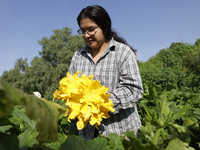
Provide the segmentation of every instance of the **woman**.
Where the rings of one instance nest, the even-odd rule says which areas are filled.
[[[82,10],[77,18],[77,21],[80,28],[78,32],[83,38],[86,42],[86,46],[76,51],[72,59],[69,72],[73,74],[80,71],[87,76],[93,74],[95,79],[100,81],[101,85],[109,88],[108,93],[111,93],[109,99],[113,102],[115,111],[114,113],[110,113],[110,118],[106,119],[103,119],[100,126],[98,126],[99,130],[95,130],[94,126],[89,125],[88,123],[87,127],[82,130],[80,130],[78,134],[86,140],[95,138],[99,134],[109,137],[109,133],[116,133],[120,136],[124,132],[128,131],[132,131],[136,134],[138,130],[141,126],[141,124],[137,109],[137,103],[142,96],[143,92],[142,84],[138,66],[135,54],[133,49],[128,46],[123,38],[118,37],[116,33],[111,30],[111,20],[108,14],[105,9],[97,5],[92,6],[88,6]]]

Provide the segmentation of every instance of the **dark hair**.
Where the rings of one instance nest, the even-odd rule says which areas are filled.
[[[92,6],[88,6],[81,11],[77,18],[78,25],[80,26],[80,23],[82,19],[86,19],[86,18],[90,19],[96,23],[102,30],[106,40],[108,41],[112,39],[112,37],[118,42],[120,42],[127,45],[135,52],[137,50],[135,50],[129,45],[128,44],[124,38],[118,36],[116,32],[114,32],[111,28],[111,21],[110,17],[107,12],[104,8],[98,5],[94,5]]]

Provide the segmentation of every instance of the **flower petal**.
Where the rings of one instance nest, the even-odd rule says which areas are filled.
[[[100,81],[96,80],[93,80],[93,74],[87,77],[85,74],[82,74],[81,77],[82,78],[78,77],[78,73],[83,73],[79,71],[72,75],[68,72],[66,77],[62,78],[59,83],[60,83],[59,89],[61,89],[54,92],[54,98],[53,100],[57,98],[62,100],[66,102],[67,107],[67,111],[68,121],[72,119],[78,118],[77,126],[78,130],[80,130],[86,127],[89,121],[91,125],[95,125],[98,130],[98,126],[101,124],[102,118],[108,118],[110,117],[108,113],[109,111],[114,112],[113,105],[112,101],[109,98],[110,94],[107,94],[108,88],[104,86],[101,86]]]

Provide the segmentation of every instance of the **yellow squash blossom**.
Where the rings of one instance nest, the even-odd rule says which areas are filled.
[[[62,78],[60,82],[59,90],[54,91],[54,98],[53,100],[57,98],[62,100],[66,102],[67,108],[67,112],[68,120],[70,123],[72,119],[78,118],[77,126],[78,130],[80,130],[87,126],[87,123],[89,123],[96,126],[97,130],[102,120],[102,118],[108,118],[110,117],[108,113],[109,111],[114,112],[113,105],[112,101],[109,98],[110,94],[105,94],[108,90],[108,88],[104,86],[102,86],[98,80],[93,80],[93,73],[89,76],[82,74],[81,78],[78,77],[78,74],[82,72],[79,71],[72,75],[68,72],[66,77]]]

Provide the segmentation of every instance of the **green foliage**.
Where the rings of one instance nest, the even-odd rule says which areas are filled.
[[[150,149],[158,150],[159,148],[159,147],[155,145],[156,144],[151,141],[146,142],[148,143],[143,144],[141,140],[136,139],[134,134],[132,133],[134,132],[128,131],[130,132],[126,132],[125,135],[130,139],[131,145],[131,149],[138,150],[142,150],[140,149],[147,150],[152,150]]]
[[[110,150],[115,149],[133,150],[138,150],[142,149],[147,150],[157,149],[161,150],[168,149],[174,150],[179,149],[199,149],[200,137],[199,121],[200,119],[200,96],[196,94],[181,92],[175,87],[171,85],[167,85],[165,89],[158,85],[153,84],[149,85],[144,85],[144,95],[138,106],[140,115],[142,122],[142,127],[140,128],[136,138],[133,131],[128,131],[120,136],[114,133],[108,138],[101,135],[95,139],[86,141],[77,135],[77,129],[75,129],[76,119],[70,126],[67,117],[63,117],[65,113],[65,108],[60,106],[64,104],[57,100],[60,105],[43,99],[36,98],[6,84],[0,84],[0,107],[5,109],[0,109],[0,144],[2,149],[51,149],[79,149],[83,150],[88,149]],[[12,145],[7,145],[12,139]]]
[[[22,90],[27,93],[30,94],[35,91],[39,91],[44,98],[49,100],[53,100],[53,93],[59,85],[59,81],[65,76],[68,71],[72,57],[75,51],[81,48],[85,45],[84,41],[82,37],[77,35],[72,35],[71,36],[72,32],[70,28],[65,27],[61,30],[53,30],[54,34],[48,39],[47,37],[43,37],[38,43],[42,46],[42,51],[38,53],[42,58],[35,57],[28,66],[27,59],[23,60],[22,58],[18,59],[15,64],[13,69],[4,72],[0,79],[1,82],[7,83],[17,88]]]
[[[78,35],[72,35],[72,30],[67,27],[60,30],[53,30],[53,34],[50,38],[44,37],[38,42],[42,47],[42,51],[38,53],[42,58],[35,57],[31,62],[29,66],[26,59],[19,58],[16,62],[14,68],[9,71],[5,71],[1,77],[0,76],[0,81],[3,82],[8,83],[19,89],[31,95],[33,91],[39,91],[45,99],[52,100],[53,98],[53,93],[59,85],[59,81],[65,76],[68,71],[72,57],[75,51],[81,48],[85,45],[84,41],[82,37]],[[138,62],[143,83],[144,84],[150,84],[153,82],[160,86],[164,89],[167,84],[172,84],[182,91],[196,92],[197,94],[200,90],[200,51],[199,40],[198,38],[194,44],[176,42],[172,43],[168,48],[162,49],[156,55],[151,57],[148,61],[144,62]]]
[[[139,104],[139,112],[141,116],[142,126],[139,130],[138,136],[139,140],[140,138],[147,142],[150,140],[161,148],[166,148],[167,145],[173,140],[177,141],[177,138],[186,144],[187,146],[189,142],[194,148],[200,148],[195,144],[199,142],[199,136],[200,132],[199,125],[199,117],[200,95],[196,94],[181,92],[175,87],[171,85],[169,85],[164,89],[157,85],[153,84],[148,86],[144,84],[144,95]]]
[[[140,62],[138,63],[143,83],[144,84],[150,84],[154,81],[157,85],[161,85],[164,89],[165,88],[167,84],[172,84],[177,87],[181,90],[183,91],[198,92],[200,88],[200,79],[199,75],[200,65],[200,47],[198,43],[199,39],[198,38],[194,45],[190,44],[184,43],[172,43],[170,47],[165,49],[161,49],[157,55],[152,57],[146,62]]]
[[[69,123],[67,117],[63,117],[65,113],[66,105],[61,101],[57,99],[52,103],[53,94],[59,85],[59,80],[66,75],[74,52],[85,45],[82,37],[77,35],[73,35],[70,28],[65,27],[61,30],[53,30],[53,34],[50,38],[44,37],[38,42],[42,47],[42,51],[38,54],[42,57],[35,57],[31,62],[29,66],[26,59],[19,58],[14,65],[14,69],[5,72],[0,78],[0,149],[64,149],[68,148],[73,149],[104,149],[108,150],[115,149],[122,149],[133,150],[142,149],[146,150],[153,149],[187,149],[191,150],[200,148],[200,129],[199,125],[200,115],[200,70],[200,39],[196,40],[195,44],[181,43],[180,42],[172,43],[167,49],[161,49],[157,55],[152,57],[146,62],[138,62],[143,83],[144,89],[144,95],[139,104],[139,113],[142,123],[142,127],[140,128],[136,139],[134,133],[129,131],[120,136],[111,133],[109,138],[101,136],[92,140],[85,141],[80,137],[77,136],[76,119]],[[31,96],[33,91],[39,91],[45,99],[39,99]]]
[[[17,135],[10,135],[3,133],[0,132],[0,149],[3,150],[18,150],[19,148],[19,141],[17,137]]]
[[[48,101],[44,99],[40,99],[36,98],[6,84],[2,83],[0,85],[0,118],[1,122],[0,127],[0,131],[8,135],[7,137],[14,138],[13,134],[18,135],[19,147],[29,146],[33,146],[35,144],[39,143],[58,141],[58,120],[62,118],[66,113],[66,109],[61,106],[55,103]],[[6,124],[10,127],[5,128]],[[23,104],[24,106],[20,105]]]
[[[106,139],[102,138],[91,140],[84,141],[84,139],[78,136],[74,135],[73,135],[69,137],[68,137],[66,141],[60,146],[60,150],[69,150],[67,149],[72,150],[70,149],[77,150],[104,150],[106,147]]]
[[[148,150],[157,150],[160,148],[154,144],[150,141],[148,143],[144,144],[143,144],[141,140],[136,139],[135,134],[134,135],[133,131],[129,131],[124,134],[125,135],[119,136],[116,134],[110,134],[110,137],[108,138],[101,136],[92,140],[90,140],[84,141],[84,139],[78,136],[74,135],[68,137],[64,143],[60,146],[60,150],[64,149],[83,150],[89,150],[87,149],[94,150],[118,150],[116,149],[123,150],[141,150],[139,149]],[[126,135],[127,137],[127,138],[125,137]]]
[[[178,150],[182,150],[180,149],[189,150],[196,150],[188,145],[190,144],[184,142],[177,138],[169,142],[168,146],[164,149],[167,150],[173,150],[171,149]]]

